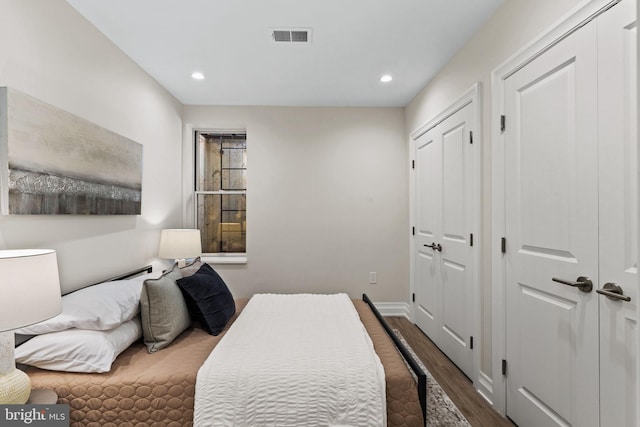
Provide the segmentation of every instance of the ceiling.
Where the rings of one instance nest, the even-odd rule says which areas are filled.
[[[505,0],[130,0],[66,0],[82,15],[164,87],[185,105],[350,106],[406,106],[427,83],[486,21]],[[311,28],[310,43],[275,43],[271,31],[282,28]],[[195,70],[205,74],[205,80],[195,80],[190,76]],[[394,79],[388,83],[380,83],[380,76],[390,74]]]

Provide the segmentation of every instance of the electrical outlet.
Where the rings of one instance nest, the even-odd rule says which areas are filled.
[[[375,272],[370,272],[369,275],[369,283],[372,284],[376,284],[377,282],[377,273]]]

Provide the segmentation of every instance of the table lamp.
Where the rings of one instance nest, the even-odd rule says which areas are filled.
[[[31,383],[29,377],[23,372],[16,369],[14,352],[15,348],[15,335],[13,330],[51,318],[61,313],[62,307],[56,252],[48,249],[24,249],[22,250],[0,250],[0,404],[23,404],[27,402],[31,391]]]
[[[185,259],[199,257],[202,253],[202,249],[200,233],[200,229],[164,229],[161,233],[159,252],[159,258],[175,259],[178,263],[178,267],[184,267],[186,263]]]

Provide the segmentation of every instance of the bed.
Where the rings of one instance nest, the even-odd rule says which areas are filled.
[[[22,367],[31,378],[33,388],[52,388],[58,395],[58,403],[70,404],[71,426],[116,426],[139,425],[190,426],[193,422],[197,371],[246,306],[248,299],[236,299],[236,312],[219,335],[213,336],[198,327],[190,327],[178,336],[170,346],[151,355],[141,340],[134,343],[117,357],[108,373],[78,373],[50,371],[31,367]],[[363,294],[363,300],[353,300],[353,304],[371,340],[385,372],[387,419],[387,426],[424,426],[426,417],[426,376],[388,326],[368,297]],[[150,266],[111,279],[117,280],[152,270]]]

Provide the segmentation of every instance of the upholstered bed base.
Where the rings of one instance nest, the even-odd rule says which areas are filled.
[[[137,342],[120,354],[113,364],[111,372],[104,374],[68,373],[49,371],[28,367],[23,367],[32,380],[32,387],[53,389],[59,396],[58,403],[66,403],[70,405],[71,426],[105,427],[116,426],[131,426],[139,424],[175,427],[192,425],[196,376],[199,368],[245,306],[248,300],[240,299],[236,301],[236,313],[220,336],[212,336],[198,328],[188,328],[167,348],[152,354],[148,353],[142,341]],[[370,308],[364,301],[354,300],[354,305],[374,344],[375,349],[385,370],[388,426],[424,426],[423,415],[417,385],[393,342],[376,316],[375,307]]]
[[[47,371],[34,368],[25,368],[35,388],[51,388],[59,395],[58,403],[66,403],[70,405],[71,426],[103,427],[135,425],[139,423],[163,425],[169,427],[192,426],[196,375],[198,369],[225,333],[213,337],[200,328],[188,328],[167,348],[150,355],[141,340],[133,344],[115,360],[108,374],[68,373]],[[248,300],[236,300],[238,314]],[[227,327],[235,320],[237,313]]]

